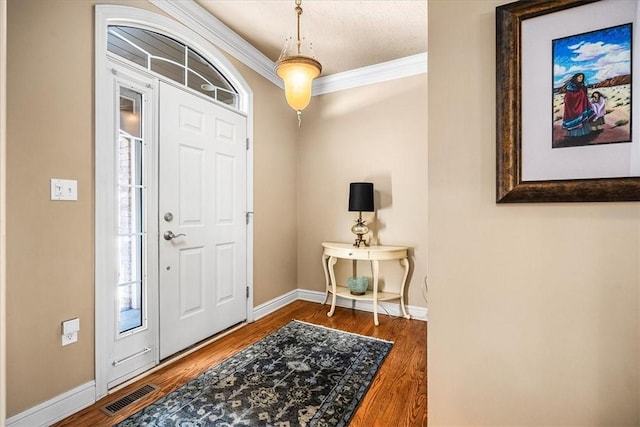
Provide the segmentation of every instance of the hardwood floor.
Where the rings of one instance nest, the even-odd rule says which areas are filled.
[[[393,341],[393,347],[383,364],[350,423],[351,427],[379,426],[384,427],[421,427],[427,425],[427,385],[426,362],[427,322],[380,315],[380,326],[374,327],[372,313],[352,310],[338,307],[332,318],[326,316],[329,306],[305,301],[295,301],[287,306],[222,338],[125,388],[106,397],[87,408],[59,422],[53,426],[112,426],[197,376],[202,372],[269,334],[294,319],[308,322],[346,331]],[[111,417],[103,413],[99,408],[129,393],[141,385],[150,381],[161,389],[148,395]]]

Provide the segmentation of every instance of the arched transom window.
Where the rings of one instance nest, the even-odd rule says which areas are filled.
[[[120,57],[201,93],[220,102],[235,108],[239,107],[238,92],[218,70],[200,54],[184,44],[171,38],[155,32],[139,28],[123,26],[108,26],[107,50]]]

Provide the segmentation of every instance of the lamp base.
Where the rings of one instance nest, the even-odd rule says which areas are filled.
[[[370,246],[367,240],[362,239],[362,235],[358,235],[353,245],[355,247],[360,247],[363,243],[365,247],[369,247]]]
[[[355,241],[353,246],[358,247],[363,243],[368,248],[369,244],[363,237],[369,230],[366,224],[362,219],[361,212],[355,224],[351,229],[351,230],[357,237]]]

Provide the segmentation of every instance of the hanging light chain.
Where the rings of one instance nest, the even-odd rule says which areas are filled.
[[[301,1],[303,0],[296,0],[295,2],[296,4],[295,11],[297,15],[297,54],[300,55],[301,53],[301,45],[300,24],[300,18],[303,11],[301,7]]]

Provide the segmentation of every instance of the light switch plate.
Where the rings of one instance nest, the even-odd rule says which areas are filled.
[[[51,200],[78,200],[77,193],[77,180],[55,179],[51,179]]]
[[[62,334],[64,335],[79,331],[80,329],[79,318],[75,318],[62,322]]]

